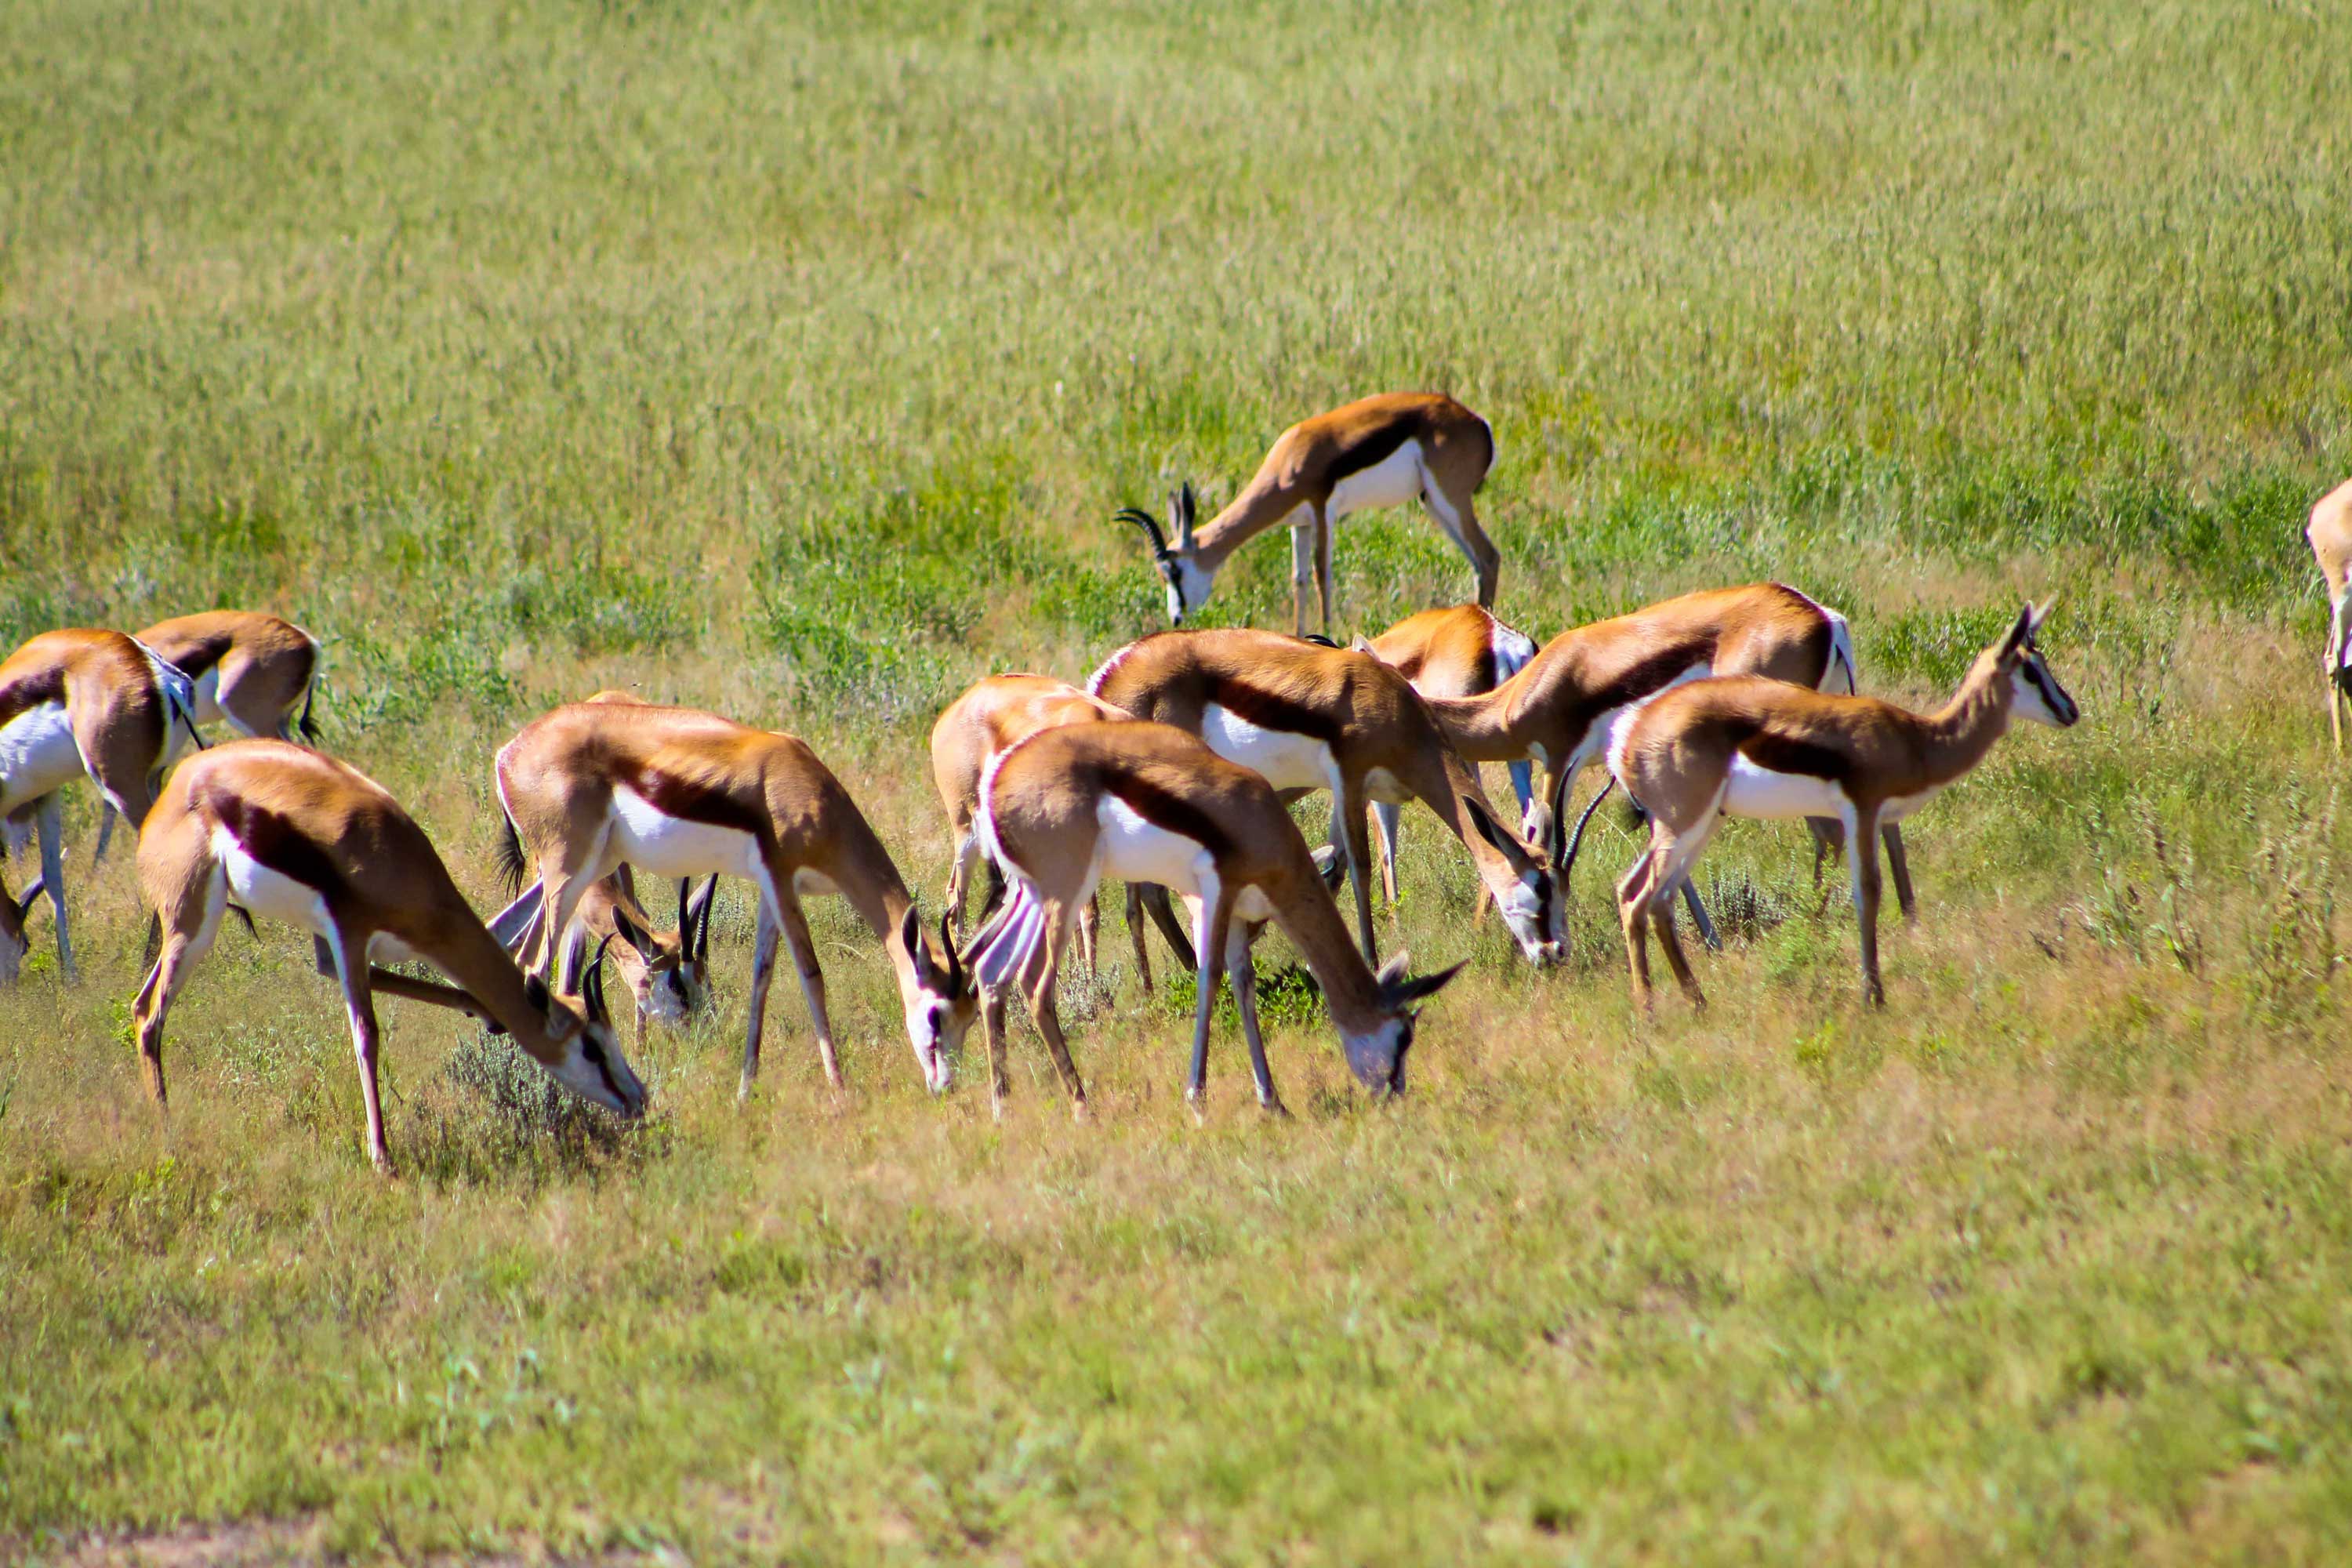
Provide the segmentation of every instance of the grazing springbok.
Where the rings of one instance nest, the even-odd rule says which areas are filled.
[[[907,1032],[926,1082],[937,1092],[948,1087],[951,1058],[977,1010],[977,999],[951,943],[944,914],[937,938],[923,931],[916,907],[885,847],[842,784],[799,737],[751,728],[703,711],[629,701],[589,701],[559,708],[525,727],[496,754],[496,784],[503,812],[539,881],[545,907],[532,967],[544,968],[589,887],[626,863],[653,875],[677,879],[713,874],[743,877],[759,891],[759,913],[740,1094],[748,1096],[756,1079],[767,994],[780,935],[793,952],[828,1083],[841,1082],[816,949],[801,904],[803,897],[839,893],[882,942],[898,979]]]
[[[949,706],[935,723],[930,737],[934,782],[950,822],[951,864],[946,896],[949,910],[961,931],[971,868],[985,863],[992,881],[983,908],[992,908],[1001,889],[1001,873],[982,851],[976,827],[980,780],[989,759],[1032,732],[1064,723],[1130,721],[1133,716],[1053,677],[1015,673],[983,678]],[[1143,888],[1127,885],[1126,915],[1140,984],[1148,994],[1154,982],[1142,931],[1142,914],[1147,907],[1185,969],[1195,967],[1189,937],[1177,922],[1164,895],[1147,900]],[[1079,947],[1089,975],[1096,973],[1097,919],[1097,902],[1091,899],[1078,915]]]
[[[1223,760],[1191,734],[1156,722],[1068,725],[1039,731],[996,756],[982,779],[980,829],[986,850],[1008,876],[1012,893],[972,942],[968,959],[988,989],[1020,983],[1074,1107],[1083,1114],[1086,1092],[1069,1057],[1055,1009],[1055,975],[1076,914],[1105,875],[1166,886],[1182,893],[1194,917],[1200,976],[1187,1098],[1198,1113],[1204,1100],[1209,1026],[1220,977],[1231,976],[1260,1107],[1286,1115],[1265,1058],[1244,924],[1274,921],[1287,935],[1323,992],[1352,1072],[1377,1094],[1402,1092],[1417,1002],[1443,987],[1456,970],[1409,981],[1402,952],[1376,974],[1355,949],[1315,860],[1271,784],[1256,771]],[[1001,1106],[1005,1088],[1001,1029],[989,1031],[992,1094]]]
[[[194,718],[199,726],[224,721],[237,736],[292,740],[298,731],[306,742],[315,742],[318,731],[310,713],[320,644],[309,633],[283,619],[265,613],[232,610],[205,612],[161,621],[136,634],[136,640],[194,681]],[[94,860],[105,858],[115,819],[110,805],[102,805]]]
[[[2329,642],[2322,664],[2329,686],[2328,707],[2333,742],[2339,753],[2344,747],[2343,708],[2352,704],[2352,479],[2324,495],[2311,509],[2305,534],[2323,574],[2331,608]]]
[[[1525,955],[1540,965],[1558,960],[1565,937],[1565,908],[1558,879],[1541,854],[1502,823],[1490,806],[1476,773],[1452,747],[1424,701],[1400,671],[1367,654],[1254,629],[1155,633],[1119,650],[1090,679],[1088,693],[1142,718],[1168,723],[1201,738],[1213,752],[1264,774],[1279,791],[1330,790],[1334,800],[1332,838],[1345,854],[1366,962],[1377,962],[1368,882],[1367,803],[1420,800],[1461,840]]]
[[[1359,638],[1353,646],[1396,668],[1423,698],[1466,698],[1485,695],[1522,668],[1538,652],[1535,642],[1475,603],[1419,611],[1372,639]],[[1396,872],[1401,808],[1393,803],[1376,802],[1371,809],[1379,834],[1383,892],[1391,904],[1399,898]],[[1524,825],[1532,804],[1532,764],[1527,758],[1510,760],[1507,766]]]
[[[37,635],[0,663],[0,834],[12,847],[20,841],[28,816],[37,834],[42,871],[35,889],[47,891],[52,909],[60,970],[70,980],[74,971],[65,899],[59,791],[76,777],[89,776],[108,805],[135,826],[144,820],[152,804],[158,773],[196,740],[191,681],[133,638],[113,630],[71,629]],[[0,983],[14,982],[29,946],[23,925],[33,891],[17,899],[0,889]]]
[[[657,927],[637,899],[632,870],[625,865],[590,887],[583,897],[564,949],[566,962],[577,963],[592,938],[605,949],[635,1004],[636,1048],[643,1050],[649,1021],[679,1028],[708,1005],[710,923],[718,877],[708,877],[698,889],[688,879],[679,882],[677,926],[668,931]],[[488,923],[491,932],[510,953],[519,953],[535,942],[545,907],[541,889],[534,881]],[[509,834],[501,834],[502,874],[509,884],[521,881],[520,844]]]
[[[1845,618],[1785,584],[1762,583],[1690,594],[1557,635],[1517,674],[1481,697],[1432,700],[1431,710],[1460,753],[1472,763],[1531,758],[1546,770],[1546,780],[1526,826],[1529,837],[1548,846],[1554,865],[1571,869],[1564,808],[1577,773],[1601,756],[1612,721],[1622,713],[1675,685],[1712,676],[1751,673],[1822,690],[1856,689],[1852,634]],[[1890,822],[1884,829],[1899,903],[1907,920],[1916,908],[1900,831]],[[1816,885],[1827,850],[1840,843],[1841,827],[1831,822],[1814,824]],[[1715,939],[1694,891],[1685,887],[1685,896],[1710,946]]]
[[[1649,814],[1652,840],[1618,888],[1620,912],[1636,1002],[1646,1009],[1652,1002],[1644,930],[1653,927],[1679,983],[1696,1005],[1705,1001],[1674,933],[1670,895],[1727,815],[1766,819],[1832,816],[1845,827],[1858,921],[1864,994],[1873,1005],[1884,1002],[1876,947],[1879,877],[1874,831],[1909,814],[1975,768],[2017,716],[2063,729],[2076,723],[2080,711],[2034,646],[2046,610],[2028,605],[2010,629],[1978,657],[1955,696],[1933,714],[1918,714],[1872,698],[1822,693],[1780,680],[1756,677],[1717,678],[1683,686],[1628,712],[1614,725],[1607,760],[1612,774]]]
[[[379,992],[464,1011],[509,1034],[532,1060],[572,1093],[629,1118],[642,1113],[646,1092],[620,1052],[603,1005],[601,962],[588,966],[580,996],[561,996],[519,969],[461,896],[425,833],[386,791],[348,765],[286,742],[247,739],[215,747],[178,769],[142,826],[138,846],[139,879],[163,936],[158,957],[137,998],[134,1018],[147,1085],[159,1106],[167,1101],[161,1048],[169,1008],[214,942],[225,907],[296,925],[314,934],[322,970],[336,976],[345,998],[365,1103],[367,1152],[378,1170],[391,1170],[378,1087],[379,1031],[372,996]],[[456,984],[454,988],[373,967],[373,960],[428,962]]]
[[[1219,567],[1245,542],[1280,524],[1292,531],[1295,631],[1307,633],[1309,581],[1319,595],[1322,628],[1329,630],[1332,606],[1332,534],[1340,519],[1356,511],[1398,506],[1417,497],[1475,572],[1477,603],[1492,606],[1500,555],[1479,524],[1473,500],[1495,458],[1495,437],[1486,420],[1444,395],[1394,393],[1367,397],[1299,422],[1278,437],[1250,482],[1215,518],[1195,530],[1193,496],[1188,484],[1171,498],[1170,522],[1177,535],[1171,546],[1160,522],[1140,508],[1125,508],[1116,517],[1142,530],[1166,586],[1171,624],[1181,626],[1207,602]]]

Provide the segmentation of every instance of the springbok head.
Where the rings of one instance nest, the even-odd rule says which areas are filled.
[[[1170,496],[1169,517],[1177,535],[1171,547],[1159,521],[1142,508],[1128,507],[1116,514],[1116,519],[1142,530],[1151,552],[1152,563],[1164,580],[1171,624],[1180,626],[1206,603],[1213,585],[1213,573],[1199,564],[1194,529],[1197,504],[1189,481]]]

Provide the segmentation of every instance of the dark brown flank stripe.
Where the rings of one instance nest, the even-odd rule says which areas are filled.
[[[630,786],[656,808],[673,817],[740,830],[764,843],[771,825],[764,812],[744,805],[727,791],[708,787],[677,774],[657,771],[646,771],[629,780]]]
[[[1255,688],[1238,679],[1227,677],[1215,680],[1206,700],[1250,723],[1266,729],[1307,736],[1333,747],[1340,740],[1341,729],[1333,716]]]
[[[215,787],[206,793],[203,807],[226,828],[251,857],[262,866],[320,894],[331,909],[345,901],[346,885],[338,868],[310,837],[300,832],[283,816],[257,805],[233,791]]]
[[[32,708],[49,702],[61,702],[65,700],[64,669],[61,665],[53,665],[47,668],[14,681],[0,690],[0,725],[10,722]]]
[[[1473,684],[1470,689],[1470,694],[1480,694],[1492,690],[1497,683],[1497,667],[1492,634],[1482,638],[1473,666]]]
[[[233,638],[227,634],[224,633],[208,637],[150,645],[157,654],[188,676],[192,680],[199,679],[216,665],[231,646]]]
[[[1419,415],[1395,420],[1371,432],[1353,447],[1340,452],[1325,475],[1333,485],[1356,473],[1377,466],[1392,455],[1408,440],[1425,437],[1425,419]]]
[[[1852,759],[1838,750],[1769,732],[1757,732],[1738,742],[1738,752],[1756,765],[1777,773],[1811,776],[1844,786],[1852,772]]]
[[[1122,771],[1106,771],[1104,786],[1151,824],[1197,842],[1221,861],[1234,853],[1234,843],[1220,824],[1189,800],[1137,773]]]
[[[1602,714],[1655,694],[1701,658],[1699,650],[1688,643],[1678,643],[1666,649],[1656,653],[1622,673],[1614,683],[1591,696],[1576,716],[1570,742],[1573,746]]]

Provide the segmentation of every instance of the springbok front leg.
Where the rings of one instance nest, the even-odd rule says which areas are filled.
[[[1889,870],[1893,879],[1901,914],[1907,927],[1916,925],[1916,901],[1904,840],[1897,824],[1888,821],[1882,827],[1880,836],[1885,844]]]
[[[764,896],[760,899],[748,1007],[747,1035],[739,1089],[739,1103],[750,1100],[758,1076],[765,1014],[781,931],[772,900]]]
[[[1275,1088],[1266,1057],[1257,1013],[1254,966],[1250,951],[1250,932],[1237,921],[1231,923],[1226,957],[1226,973],[1234,994],[1242,1029],[1247,1046],[1254,1083],[1261,1110],[1286,1120],[1291,1117]]]
[[[1309,504],[1307,510],[1313,520],[1314,555],[1318,592],[1321,619],[1320,629],[1328,635],[1331,626],[1335,597],[1333,560],[1335,526],[1326,507]]]
[[[1881,878],[1878,861],[1877,811],[1874,807],[1856,808],[1846,824],[1854,901],[1860,932],[1860,957],[1864,999],[1871,1006],[1884,1006],[1885,999],[1877,951],[1877,918],[1881,891]]]
[[[379,1088],[380,1032],[373,1004],[366,958],[366,935],[338,931],[331,946],[348,1012],[365,1110],[368,1154],[378,1172],[389,1174],[392,1168],[385,1134]]]
[[[1153,991],[1153,977],[1143,927],[1143,900],[1139,884],[1128,882],[1125,894],[1125,918],[1133,951],[1141,990],[1148,995]]]
[[[1344,848],[1362,951],[1368,965],[1379,967],[1370,905],[1369,870],[1370,857],[1361,779],[1341,778],[1335,786],[1332,838]]]
[[[836,1090],[843,1087],[827,1008],[824,977],[818,962],[816,948],[797,895],[785,879],[777,900],[780,927],[793,960],[814,1030],[823,1069],[829,1086]]]

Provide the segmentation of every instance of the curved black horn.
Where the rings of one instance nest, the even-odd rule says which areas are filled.
[[[1115,514],[1115,521],[1132,524],[1144,531],[1156,556],[1164,557],[1170,553],[1165,535],[1159,521],[1149,513],[1138,508],[1124,508]]]
[[[1589,822],[1601,804],[1616,785],[1617,782],[1613,774],[1609,776],[1580,816],[1559,865],[1560,897],[1566,899],[1575,861]]]
[[[584,972],[582,983],[582,995],[591,1022],[609,1021],[604,983],[604,966],[606,949],[614,939],[613,933],[607,933],[599,942],[592,958]]]

